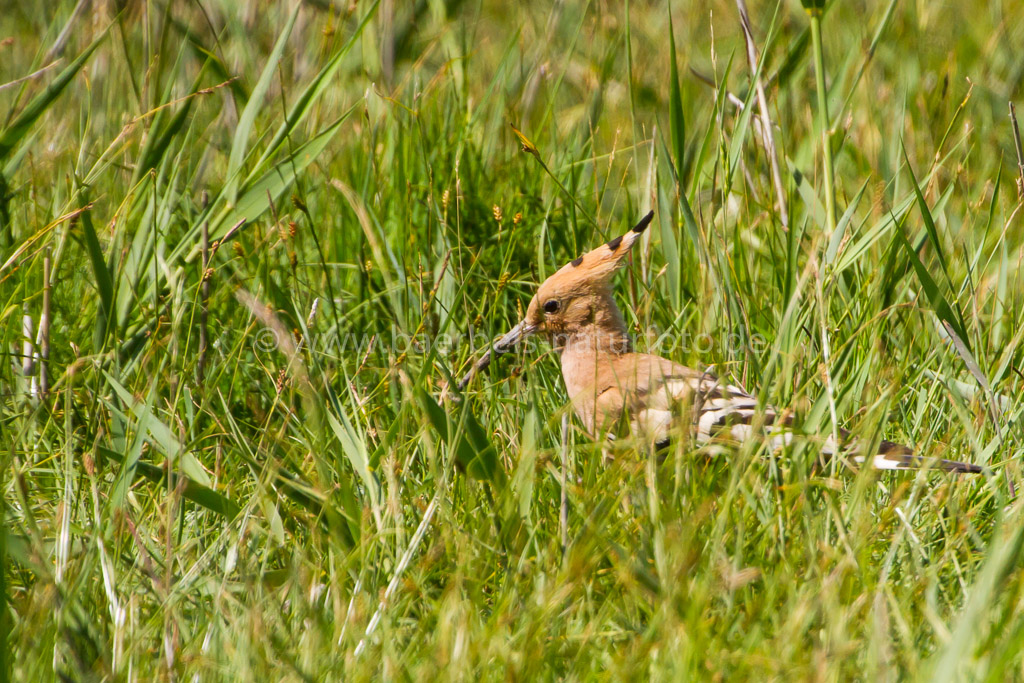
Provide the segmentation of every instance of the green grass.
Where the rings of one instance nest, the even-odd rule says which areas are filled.
[[[68,1],[11,5],[0,16],[0,85],[46,70],[0,90],[0,454],[3,670],[11,679],[245,680],[630,678],[1007,680],[1024,678],[1024,513],[1019,502],[1024,339],[1024,240],[1008,102],[1022,100],[1024,9],[1019,3],[829,3],[816,38],[799,3],[750,6],[790,221],[783,228],[735,4],[423,2],[194,3],[92,2],[79,14]],[[793,408],[807,438],[774,457],[750,443],[717,460],[681,447],[663,461],[623,448],[610,465],[569,417],[556,357],[544,347],[498,359],[455,400],[446,386],[519,317],[536,283],[584,250],[617,235],[651,207],[657,222],[616,284],[639,344],[696,367],[715,366],[771,404]],[[989,465],[993,477],[854,473],[837,462],[814,468],[818,437],[839,429],[916,444],[923,453]],[[48,393],[41,393],[41,359],[24,368],[26,334],[38,356],[46,261],[51,264]],[[201,349],[204,225],[211,239],[206,349]],[[528,155],[510,123],[536,146]],[[729,91],[706,86],[691,68]]]

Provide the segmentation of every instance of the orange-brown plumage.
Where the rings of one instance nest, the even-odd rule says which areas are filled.
[[[635,352],[622,315],[612,296],[611,279],[653,218],[651,211],[630,231],[568,263],[539,285],[522,321],[492,346],[499,353],[509,350],[522,338],[532,334],[545,336],[559,353],[563,377],[573,407],[584,428],[595,438],[609,434],[625,416],[633,436],[654,447],[664,446],[675,436],[693,433],[701,443],[722,436],[741,441],[755,435],[755,426],[774,448],[790,442],[789,422],[770,407],[758,407],[756,399],[741,388],[722,382],[711,373],[695,370],[658,356]],[[854,461],[867,462],[879,470],[930,467],[951,471],[980,472],[981,468],[966,463],[916,457],[909,448],[884,441],[874,454],[860,454],[856,443],[847,448]],[[821,449],[831,455],[839,448],[830,435]],[[474,369],[489,363],[490,351]],[[472,378],[473,370],[461,381],[460,389]]]

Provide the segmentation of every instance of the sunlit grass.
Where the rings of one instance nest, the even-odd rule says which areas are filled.
[[[819,44],[800,5],[750,6],[789,220],[784,227],[735,4],[679,5],[659,4],[351,3],[163,5],[67,2],[19,5],[1,14],[0,181],[0,392],[4,664],[11,679],[180,679],[501,678],[1021,678],[1024,625],[1020,476],[1024,280],[1017,162],[1007,105],[1020,99],[1024,9],[1012,3],[860,6],[833,2],[822,15]],[[572,421],[555,356],[543,346],[498,359],[458,397],[451,386],[491,339],[517,321],[534,285],[577,254],[614,236],[652,207],[656,221],[616,286],[638,345],[729,376],[771,404],[792,408],[808,437],[774,457],[750,443],[721,459],[680,447],[662,460],[621,448],[610,463]],[[922,453],[989,465],[993,477],[854,473],[837,461],[819,468],[814,444],[835,429],[916,444]],[[51,264],[49,325],[43,324],[45,261]],[[209,234],[208,301],[203,293],[203,225]],[[835,179],[826,187],[824,119]],[[49,330],[49,361],[42,361],[42,327]],[[208,346],[199,345],[205,307]]]

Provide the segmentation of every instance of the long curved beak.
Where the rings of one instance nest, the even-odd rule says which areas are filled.
[[[494,352],[499,354],[504,353],[510,350],[522,339],[532,334],[535,330],[535,326],[527,323],[527,320],[521,321],[492,345]]]
[[[523,320],[502,337],[494,342],[481,358],[477,361],[457,384],[458,390],[462,391],[475,374],[489,365],[493,354],[500,354],[508,352],[521,340],[534,332],[537,328]]]

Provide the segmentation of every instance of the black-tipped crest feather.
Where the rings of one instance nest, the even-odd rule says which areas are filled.
[[[648,226],[651,222],[655,212],[651,210],[632,228],[632,232],[637,233],[642,233]]]

